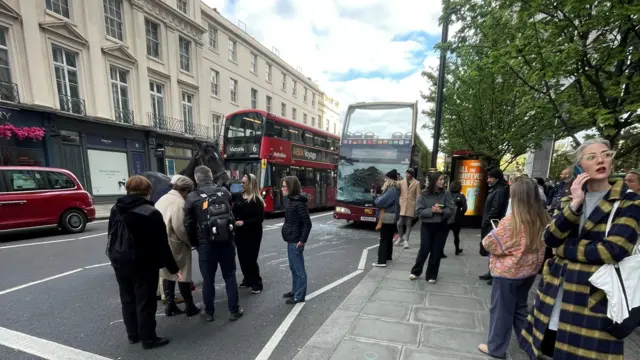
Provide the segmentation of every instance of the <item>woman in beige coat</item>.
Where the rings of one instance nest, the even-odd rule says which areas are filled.
[[[178,285],[186,306],[186,312],[187,317],[195,316],[200,313],[193,300],[191,285],[192,273],[192,247],[184,227],[184,206],[186,196],[193,190],[194,184],[190,179],[184,176],[180,176],[173,181],[172,190],[168,193],[159,199],[155,206],[162,214],[166,225],[169,240],[169,244],[174,258],[180,269],[181,278],[177,278],[176,276],[169,273],[166,268],[160,270],[160,276],[166,301],[165,308],[165,315],[168,316],[185,313],[177,305],[175,301],[175,282],[178,281]]]
[[[409,249],[409,240],[413,224],[413,219],[415,218],[416,202],[421,191],[421,187],[419,181],[415,179],[415,175],[413,169],[408,169],[405,174],[405,180],[400,181],[400,216],[397,225],[399,237],[394,244],[397,246],[403,245],[405,249]],[[404,233],[404,229],[406,226],[406,236]]]

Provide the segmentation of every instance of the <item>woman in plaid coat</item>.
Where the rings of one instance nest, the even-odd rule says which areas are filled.
[[[561,210],[556,214],[545,232],[544,239],[547,245],[554,249],[555,256],[546,262],[535,303],[528,317],[528,322],[521,334],[520,345],[532,360],[544,355],[557,360],[581,360],[585,359],[610,360],[624,359],[624,344],[605,331],[613,323],[607,316],[607,299],[604,292],[592,286],[588,280],[601,265],[619,262],[631,254],[637,241],[640,218],[640,195],[628,191],[622,180],[611,186],[608,181],[615,152],[610,149],[608,141],[600,139],[585,141],[577,150],[574,165],[584,173],[577,176],[571,187],[571,196],[563,198]],[[605,234],[607,222],[614,203],[621,200],[606,239]]]

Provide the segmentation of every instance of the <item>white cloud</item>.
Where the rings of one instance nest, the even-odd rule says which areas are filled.
[[[277,48],[282,58],[295,67],[300,66],[304,74],[314,79],[327,94],[339,100],[343,113],[349,103],[380,100],[419,102],[420,109],[427,106],[420,98],[420,92],[428,89],[425,81],[419,74],[426,67],[437,66],[439,56],[430,48],[425,53],[425,44],[411,36],[403,37],[404,41],[393,41],[394,36],[415,32],[425,32],[432,37],[439,38],[441,30],[438,21],[441,11],[441,0],[397,0],[392,2],[384,0],[345,0],[323,1],[301,0],[203,0],[236,24],[239,19],[247,25],[247,32],[267,46]],[[425,131],[420,131],[424,141],[431,147],[431,135]],[[418,128],[427,120],[422,116],[418,116]],[[357,77],[364,73],[375,73],[379,76]],[[350,79],[335,75],[347,73],[354,76]]]

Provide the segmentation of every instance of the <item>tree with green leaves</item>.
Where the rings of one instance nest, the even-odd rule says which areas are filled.
[[[453,40],[454,55],[457,48],[484,49],[488,57],[484,60],[493,65],[506,68],[533,94],[545,100],[557,129],[556,138],[572,137],[574,147],[581,143],[575,133],[589,129],[606,139],[618,150],[618,158],[624,158],[640,151],[640,55],[640,0],[600,1],[596,0],[446,0],[446,16],[462,26]]]
[[[420,150],[419,159],[418,157],[419,163],[419,169],[420,173],[415,175],[420,175],[424,172],[428,171],[430,167],[431,156],[431,152],[427,146],[419,136],[416,136],[415,139],[416,144],[419,146]]]

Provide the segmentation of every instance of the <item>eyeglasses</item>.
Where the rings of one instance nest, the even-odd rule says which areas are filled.
[[[605,160],[609,160],[614,158],[616,153],[616,151],[612,150],[608,150],[600,153],[600,155],[599,155],[595,153],[584,154],[581,158],[585,160],[591,162],[595,161],[600,156]]]

